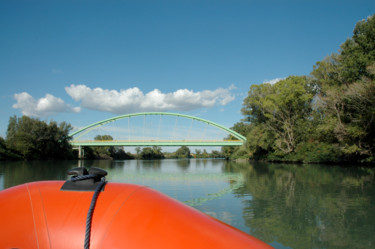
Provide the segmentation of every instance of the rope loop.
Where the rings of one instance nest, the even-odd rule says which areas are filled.
[[[84,241],[84,249],[89,249],[90,247],[90,241],[92,221],[92,218],[96,203],[99,195],[106,183],[105,179],[105,175],[108,174],[103,170],[96,168],[92,168],[88,173],[86,169],[78,168],[72,170],[68,173],[72,175],[71,180],[73,182],[82,181],[90,179],[94,179],[94,184],[98,183],[93,194],[86,218],[85,238]]]
[[[75,182],[78,181],[90,179],[99,179],[103,176],[95,174],[94,174],[86,174],[88,175],[83,175],[73,176],[71,177],[71,181]]]

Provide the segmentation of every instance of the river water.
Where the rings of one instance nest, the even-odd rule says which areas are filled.
[[[167,160],[143,161],[139,160],[119,161],[82,161],[81,165],[88,167],[100,167],[108,172],[107,180],[111,182],[123,182],[147,185],[227,223],[268,243],[276,248],[291,248],[295,249],[314,248],[375,248],[375,169],[332,166],[246,163],[238,163],[212,159],[193,159],[191,160]],[[34,161],[32,162],[0,162],[0,190],[27,182],[39,180],[68,180],[67,170],[78,166],[78,161]]]

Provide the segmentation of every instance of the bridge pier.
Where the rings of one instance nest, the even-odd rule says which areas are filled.
[[[72,149],[77,150],[78,150],[78,159],[80,160],[84,159],[84,147],[80,145],[77,146],[79,147],[75,147]]]
[[[79,146],[78,149],[78,158],[81,159],[79,160],[84,159],[84,147],[83,146]]]

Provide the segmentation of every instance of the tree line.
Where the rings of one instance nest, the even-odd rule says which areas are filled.
[[[48,123],[26,116],[18,117],[14,116],[9,119],[7,131],[5,139],[0,138],[0,159],[19,159],[23,160],[54,159],[74,159],[74,153],[70,144],[69,143],[69,132],[73,129],[71,125],[64,122],[58,123],[54,121]]]
[[[316,162],[335,163],[339,162],[370,163],[375,163],[375,15],[355,24],[353,36],[345,41],[340,47],[339,53],[332,54],[315,64],[310,75],[302,76],[290,76],[274,84],[267,83],[251,86],[247,96],[243,102],[242,113],[245,118],[231,128],[248,138],[246,145],[240,148],[224,148],[225,153],[233,158],[246,158],[273,161],[283,161],[312,163]]]
[[[32,118],[26,116],[18,117],[14,116],[9,119],[6,138],[0,137],[0,160],[61,160],[78,159],[78,153],[73,148],[69,142],[71,138],[69,136],[72,126],[63,121],[59,124],[54,121],[47,123],[38,119]],[[113,159],[117,160],[138,159],[146,159],[183,158],[223,158],[221,152],[215,150],[209,153],[205,150],[196,150],[193,154],[187,146],[183,146],[179,148],[174,152],[162,152],[162,148],[157,146],[147,147],[142,148],[137,146],[135,149],[136,153],[126,152],[122,146],[101,146],[99,147],[84,147],[84,158],[89,160],[100,159]],[[113,140],[113,137],[109,135],[98,135],[93,138],[99,141],[107,140],[108,141]]]

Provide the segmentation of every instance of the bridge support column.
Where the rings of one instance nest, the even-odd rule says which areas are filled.
[[[79,160],[84,159],[84,147],[80,146],[78,148],[78,159],[81,159]]]

